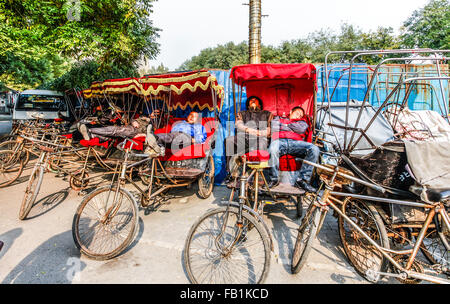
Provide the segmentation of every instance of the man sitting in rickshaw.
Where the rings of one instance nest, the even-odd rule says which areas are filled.
[[[271,112],[263,109],[263,102],[259,97],[253,96],[247,97],[247,109],[249,110],[239,112],[237,115],[235,124],[237,131],[235,136],[231,136],[226,139],[226,165],[228,173],[225,182],[228,184],[234,180],[235,176],[232,176],[231,161],[232,156],[237,155],[242,155],[254,150],[267,150],[270,133],[270,124],[273,116]]]
[[[155,134],[155,138],[150,137],[147,141],[152,148],[158,149],[157,144],[160,148],[164,148],[165,145],[171,145],[171,150],[174,151],[178,150],[190,145],[204,143],[207,137],[207,133],[205,128],[200,122],[200,116],[198,112],[192,111],[188,116],[186,120],[180,121],[175,123],[172,127],[170,133],[161,133]]]
[[[317,163],[319,156],[319,148],[313,144],[305,141],[306,132],[309,127],[308,123],[302,119],[305,115],[304,110],[300,107],[294,107],[290,112],[289,118],[274,117],[271,124],[272,134],[272,141],[269,148],[270,158],[269,164],[270,166],[270,175],[271,181],[268,183],[270,188],[277,186],[279,182],[279,163],[280,155],[302,156],[306,154],[304,159],[311,162]],[[316,189],[310,185],[310,181],[312,174],[313,166],[303,163],[299,173],[299,176],[295,184],[296,187],[301,188],[308,192],[316,192]]]

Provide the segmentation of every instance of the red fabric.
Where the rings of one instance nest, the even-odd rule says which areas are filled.
[[[284,155],[280,157],[279,164],[279,170],[282,171],[289,171],[287,172],[297,171],[301,169],[302,163],[299,159],[299,161],[296,161],[295,156],[289,155]]]
[[[170,149],[166,148],[164,157],[160,157],[160,160],[165,161],[179,161],[189,159],[202,158],[206,157],[206,152],[209,147],[212,136],[215,131],[215,120],[212,116],[207,118],[202,118],[202,124],[205,128],[207,133],[207,138],[204,144],[194,144],[186,147],[173,153]],[[167,126],[163,128],[156,130],[154,134],[165,133],[170,133],[171,128],[175,122],[185,120],[185,118],[171,118]]]
[[[114,94],[123,93],[144,94],[144,91],[149,94],[155,94],[162,95],[174,92],[171,96],[171,102],[169,105],[170,109],[180,108],[184,109],[188,106],[195,104],[202,109],[208,107],[211,111],[214,110],[211,92],[210,88],[214,88],[218,94],[217,102],[217,106],[220,110],[223,94],[223,89],[218,84],[217,80],[215,80],[207,69],[192,71],[145,76],[140,78],[109,79],[102,82],[94,82],[89,89],[83,91],[87,99],[93,91],[97,94],[100,92]]]
[[[54,121],[57,122],[61,122],[64,120],[60,118],[55,118]]]
[[[316,80],[316,67],[312,64],[276,64],[264,63],[262,64],[251,64],[236,66],[232,68],[230,78],[234,79],[234,82],[239,85],[245,85],[245,82],[252,80],[289,79],[307,79]],[[248,93],[247,96],[251,96]]]
[[[300,135],[294,132],[287,131],[275,132],[272,135],[272,140],[287,138],[288,139],[299,140],[303,141],[312,142],[312,134],[311,119],[307,116],[306,116],[299,120],[295,120],[291,121],[290,119],[282,118],[280,120],[282,123],[287,124],[292,123],[298,121],[305,121],[308,125],[309,126],[305,133]]]
[[[69,139],[73,138],[73,134],[64,134],[61,136],[68,138]]]
[[[270,157],[270,155],[268,151],[262,150],[254,150],[245,154],[246,159],[250,162],[262,162],[269,161]]]
[[[299,134],[294,132],[288,131],[282,131],[278,132],[274,132],[272,135],[272,140],[281,139],[290,139],[295,140],[304,141],[305,137],[305,135],[303,134]]]
[[[90,140],[80,140],[80,144],[83,146],[87,147],[92,146],[98,146],[106,148],[104,149],[108,148],[108,142],[106,142],[100,143],[100,142],[99,138],[95,137]]]
[[[144,145],[146,137],[142,137],[136,137],[131,139],[136,143],[133,143],[132,149],[134,150],[143,151],[144,147]],[[124,150],[125,149],[131,148],[130,147],[132,143],[129,141],[128,140],[124,146]]]
[[[304,110],[306,115],[313,117],[315,114],[315,95],[317,90],[316,71],[314,65],[310,64],[250,64],[233,67],[230,76],[238,85],[245,87],[247,96],[258,96],[263,102],[263,108],[273,113],[273,115],[283,117],[288,117],[290,110],[296,106],[301,106]]]

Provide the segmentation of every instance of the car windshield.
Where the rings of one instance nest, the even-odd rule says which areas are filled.
[[[62,96],[42,95],[38,95],[32,94],[34,95],[20,95],[16,109],[27,110],[36,110],[55,111],[59,110],[64,111],[66,110],[66,106]]]

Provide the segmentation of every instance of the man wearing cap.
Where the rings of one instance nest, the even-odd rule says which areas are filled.
[[[317,163],[319,156],[319,148],[313,144],[305,141],[306,133],[309,127],[308,123],[304,119],[304,110],[300,107],[295,107],[290,111],[289,118],[274,117],[271,124],[272,134],[272,141],[269,148],[270,158],[269,164],[270,166],[270,177],[269,188],[275,187],[279,182],[279,163],[280,155],[285,155],[302,156],[306,154],[304,159],[311,162]],[[296,187],[301,188],[308,192],[315,192],[316,189],[310,185],[310,181],[312,174],[313,166],[303,163],[299,173],[299,177],[295,184]]]

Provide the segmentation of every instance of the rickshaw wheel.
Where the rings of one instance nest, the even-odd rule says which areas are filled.
[[[0,150],[10,150],[15,151],[16,145],[19,143],[15,140],[10,140],[0,143]],[[30,154],[28,151],[25,147],[23,147],[21,152],[20,157],[22,160],[24,168],[28,163],[29,162]]]
[[[420,248],[422,252],[428,261],[433,265],[439,264],[447,271],[443,271],[448,275],[450,275],[450,251],[446,250],[446,248],[444,244],[444,240],[442,240],[440,235],[439,235],[434,228],[433,230],[427,233],[423,242]],[[450,231],[443,229],[443,237],[445,237],[447,243],[450,243]]]
[[[24,168],[23,161],[21,158],[16,156],[14,151],[8,150],[0,151],[0,188],[5,187],[11,184],[19,178]]]
[[[205,171],[198,180],[198,192],[197,192],[200,197],[204,199],[208,198],[211,194],[213,190],[214,184],[214,177],[215,173],[214,162],[212,155],[208,157],[208,162],[206,166]]]
[[[130,245],[134,238],[138,230],[138,206],[133,196],[125,189],[114,186],[106,186],[97,189],[87,195],[80,204],[74,216],[72,226],[72,233],[74,241],[77,247],[83,254],[92,259],[99,260],[105,260],[110,259],[118,255]],[[105,217],[108,212],[109,217]]]
[[[89,176],[87,172],[82,172],[84,173],[79,172],[74,175],[71,175],[71,176],[69,180],[69,184],[72,189],[76,191],[80,191],[84,189],[88,186],[89,182],[90,181],[86,178],[89,178]]]
[[[244,210],[242,214],[242,224],[238,224],[239,208],[229,206],[210,210],[202,216],[194,223],[189,232],[186,240],[184,252],[184,263],[187,275],[191,283],[246,284],[259,284],[263,283],[268,273],[270,265],[270,238],[263,226],[254,216]]]
[[[373,282],[367,275],[367,271],[370,270],[377,272],[387,272],[389,265],[388,260],[363,236],[355,229],[340,215],[338,219],[339,234],[344,250],[348,259],[354,268],[362,277],[371,282]],[[342,206],[342,211],[368,235],[374,241],[383,248],[389,249],[390,247],[386,229],[382,219],[375,207],[371,203],[356,199],[347,199]]]
[[[302,268],[306,262],[308,256],[313,244],[314,240],[316,236],[320,220],[321,214],[321,210],[317,207],[311,202],[304,217],[301,222],[294,247],[291,258],[291,272],[296,275]]]
[[[21,205],[19,213],[19,219],[24,220],[27,216],[31,210],[33,205],[36,200],[38,194],[42,183],[44,172],[43,168],[40,165],[34,168],[32,173],[29,179]]]

